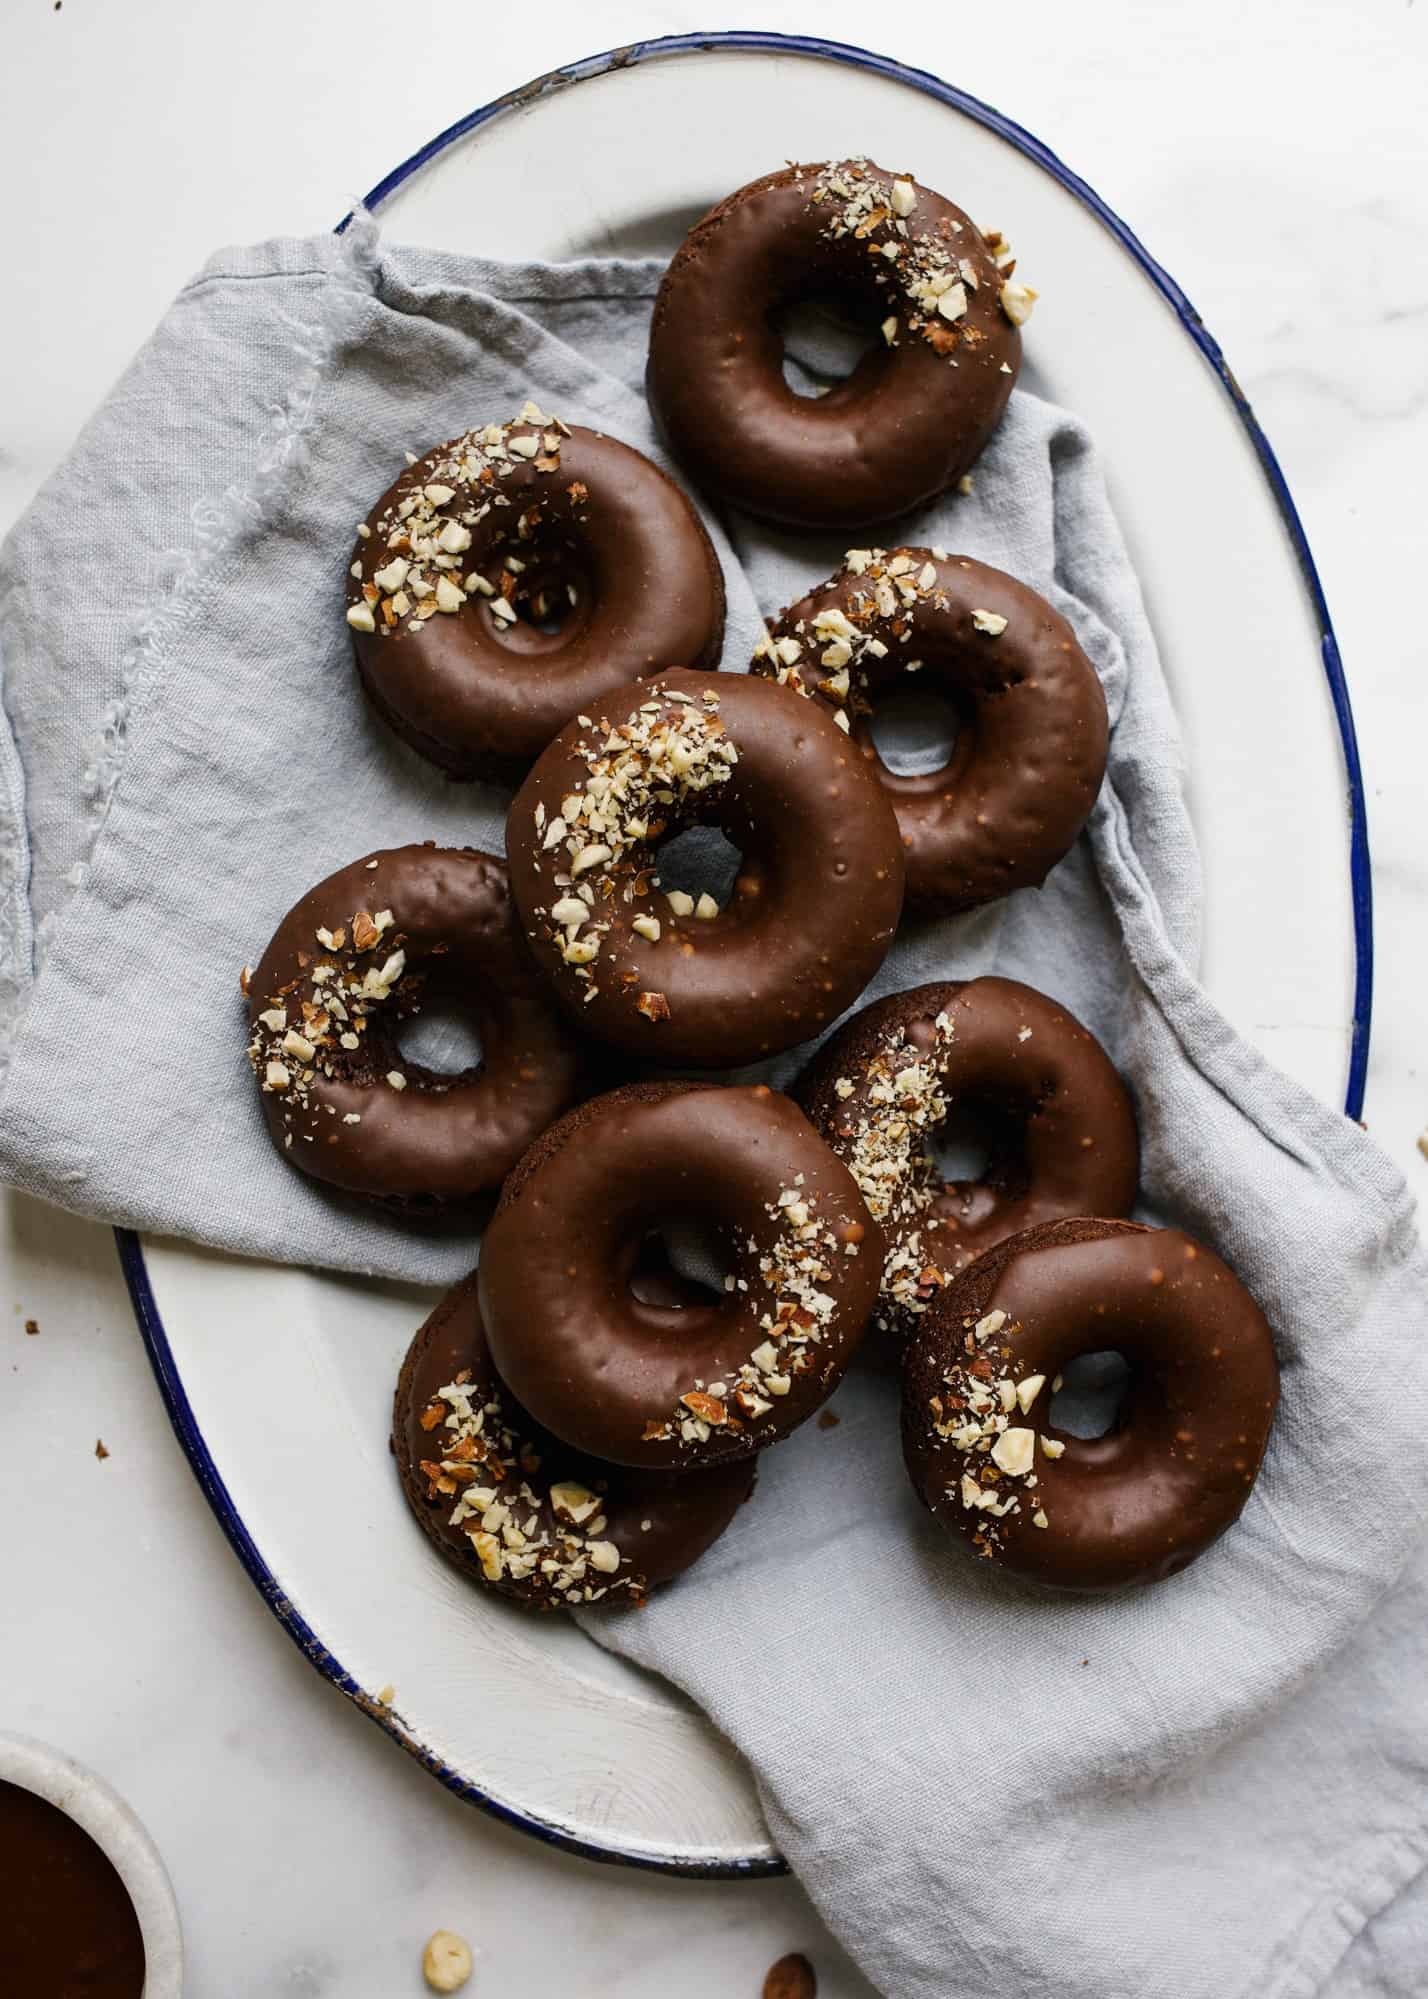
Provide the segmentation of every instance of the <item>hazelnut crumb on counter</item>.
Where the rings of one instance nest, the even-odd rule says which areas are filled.
[[[472,1973],[473,1961],[471,1949],[464,1938],[448,1930],[437,1930],[428,1940],[423,1952],[422,1969],[424,1979],[429,1989],[441,1993],[456,1992],[466,1985]]]
[[[765,1977],[762,1989],[762,1999],[816,1999],[817,1979],[811,1962],[802,1953],[789,1953],[771,1966]]]

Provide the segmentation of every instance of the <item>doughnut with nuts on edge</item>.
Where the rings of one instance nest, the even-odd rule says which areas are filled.
[[[998,569],[938,547],[848,550],[842,569],[783,613],[756,647],[752,669],[825,704],[844,721],[894,805],[905,850],[908,902],[926,914],[954,914],[1042,881],[1072,846],[1094,804],[1104,775],[1108,740],[1107,704],[1098,678],[1068,622],[1040,595]],[[918,774],[893,772],[881,759],[870,727],[880,699],[907,688],[943,697],[957,716],[958,730],[950,758],[941,768]]]
[[[1028,1581],[1068,1590],[1106,1591],[1165,1579],[1189,1565],[1238,1519],[1258,1475],[1278,1401],[1278,1369],[1270,1327],[1250,1293],[1213,1252],[1181,1232],[1124,1221],[1081,1218],[1047,1224],[1008,1238],[966,1269],[920,1323],[904,1357],[902,1426],[905,1463],[916,1494],[962,1551]],[[1117,1418],[1107,1434],[1087,1439],[1056,1428],[1049,1412],[1063,1373],[1081,1355],[1118,1350],[1131,1370]]]
[[[899,1333],[907,1333],[958,1271],[1000,1240],[1039,1223],[1091,1213],[1110,1218],[1129,1214],[1136,1193],[1139,1148],[1134,1112],[1128,1092],[1099,1042],[1062,1004],[1020,981],[987,975],[971,980],[932,983],[887,996],[853,1015],[816,1054],[793,1091],[811,1122],[850,1168],[884,1234],[887,1250],[877,1322]],[[977,1180],[945,1181],[936,1157],[937,1139],[951,1130],[982,1143],[987,1162]]]
[[[671,672],[621,688],[568,725],[540,758],[510,807],[506,837],[512,891],[536,960],[578,1025],[628,1054],[667,1067],[727,1068],[761,1060],[816,1034],[858,997],[892,943],[902,903],[902,852],[892,808],[848,738],[818,706],[753,675]],[[661,887],[660,847],[698,824],[717,826],[742,855],[739,873],[728,900]]]
[[[938,496],[972,466],[1001,418],[1021,363],[1020,331],[1036,294],[1011,279],[1011,256],[999,233],[983,234],[957,206],[913,179],[856,159],[780,168],[729,195],[695,226],[669,265],[654,307],[647,371],[648,397],[677,457],[701,488],[758,517],[805,529],[865,527],[891,519]],[[783,375],[783,344],[774,319],[780,310],[812,296],[831,298],[879,331],[850,375],[817,399],[797,395]]]
[[[631,1083],[570,1112],[538,1140],[509,1179],[485,1237],[478,1274],[481,1310],[496,1367],[518,1401],[552,1433],[593,1457],[639,1468],[694,1469],[746,1457],[787,1435],[821,1406],[845,1371],[875,1302],[882,1257],[880,1236],[851,1177],[791,1100],[764,1087],[720,1087],[691,1082]],[[718,1285],[705,1302],[677,1312],[637,1294],[630,1283],[649,1238],[677,1227],[695,1229],[719,1267]]]
[[[427,842],[372,853],[318,882],[283,918],[256,969],[244,976],[251,1039],[248,1051],[272,1139],[287,1162],[336,1189],[416,1215],[469,1210],[495,1191],[529,1144],[578,1094],[586,1059],[529,960],[513,911],[504,862],[474,849],[443,849]],[[481,1064],[456,1074],[438,1074],[402,1056],[399,1030],[433,1000],[466,1007],[481,1032]]]
[[[373,705],[392,728],[426,758],[456,776],[514,783],[573,714],[623,682],[675,663],[710,671],[719,664],[726,597],[719,561],[698,514],[675,482],[637,450],[602,432],[569,425],[528,402],[518,420],[471,430],[412,461],[361,524],[349,571],[347,617],[361,680]]]
[[[712,1544],[751,1492],[756,1474],[753,1460],[735,1461],[700,1474],[631,1470],[583,1456],[551,1436],[523,1410],[495,1373],[481,1320],[474,1273],[446,1295],[414,1337],[400,1373],[394,1404],[393,1449],[404,1492],[415,1518],[440,1552],[470,1577],[531,1609],[641,1605],[650,1589],[682,1573]]]

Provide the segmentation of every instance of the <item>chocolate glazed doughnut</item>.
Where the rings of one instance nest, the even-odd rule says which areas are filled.
[[[1063,1007],[1032,987],[996,976],[930,985],[889,996],[859,1012],[818,1052],[794,1092],[813,1125],[850,1168],[884,1234],[887,1248],[878,1321],[900,1332],[908,1332],[958,1271],[1003,1238],[1037,1224],[1089,1212],[1117,1218],[1129,1212],[1137,1190],[1138,1136],[1129,1096],[1099,1042]],[[935,1140],[950,1123],[983,1141],[990,1155],[981,1180],[945,1183],[935,1158]]]
[[[485,1238],[478,1275],[481,1307],[495,1364],[514,1395],[553,1433],[594,1457],[641,1468],[687,1469],[742,1458],[782,1438],[820,1406],[842,1376],[876,1298],[882,1242],[852,1178],[790,1100],[763,1087],[720,1088],[674,1082],[631,1084],[572,1111],[540,1139],[510,1178]],[[724,1268],[723,1289],[707,1304],[675,1312],[632,1291],[630,1281],[649,1235],[682,1224],[699,1229]]]
[[[1106,1590],[1163,1579],[1186,1567],[1235,1521],[1245,1504],[1263,1458],[1278,1399],[1278,1369],[1269,1325],[1251,1295],[1215,1254],[1178,1231],[1150,1229],[1130,1222],[1081,1219],[1045,1225],[1008,1239],[969,1267],[923,1320],[904,1357],[903,1450],[915,1492],[960,1547],[1019,1576],[1065,1589]],[[1108,1434],[1089,1440],[1059,1430],[1048,1419],[1061,1372],[1080,1355],[1117,1349],[1130,1366],[1130,1378],[1116,1422]]]
[[[1011,257],[999,234],[984,235],[961,210],[928,188],[861,160],[782,168],[731,194],[696,225],[670,264],[654,308],[647,374],[648,396],[678,456],[701,486],[756,516],[803,528],[856,527],[890,519],[940,494],[974,463],[1001,417],[1021,363],[1019,332],[1035,294],[1009,281]],[[774,313],[803,299],[832,293],[882,331],[848,378],[817,399],[798,396],[785,380]]]
[[[1106,704],[1098,677],[1067,622],[1043,598],[1001,571],[941,549],[850,550],[841,571],[784,613],[755,650],[753,669],[824,702],[843,718],[893,803],[906,853],[907,897],[925,913],[953,914],[1041,881],[1072,846],[1094,803],[1104,774],[1108,736]],[[952,756],[943,768],[920,775],[895,774],[879,758],[869,724],[879,698],[895,687],[915,685],[947,697],[960,724]]]
[[[513,893],[538,963],[581,1026],[646,1062],[714,1068],[756,1061],[815,1034],[857,997],[892,942],[902,903],[902,854],[892,810],[843,732],[816,706],[752,676],[672,672],[619,690],[566,728],[543,754],[510,807],[507,843]],[[700,822],[717,825],[740,850],[743,863],[731,898],[722,910],[712,895],[660,890],[660,842]]]
[[[374,705],[393,729],[428,759],[455,775],[513,783],[572,715],[617,685],[671,664],[713,669],[721,656],[725,606],[723,577],[714,549],[693,507],[674,482],[638,451],[602,433],[566,425],[528,403],[519,420],[466,433],[430,452],[405,470],[362,525],[349,576],[347,619],[363,684]]]
[[[515,924],[503,862],[473,850],[445,850],[425,843],[374,853],[333,874],[307,893],[280,923],[256,971],[244,975],[252,1039],[248,1049],[272,1139],[289,1163],[336,1188],[413,1212],[467,1207],[497,1187],[531,1141],[576,1096],[582,1074],[578,1044],[547,1000]],[[434,997],[468,1006],[483,1039],[482,1064],[454,1075],[436,1074],[401,1056],[399,1028]]]
[[[722,1532],[754,1487],[756,1467],[748,1460],[685,1475],[619,1468],[580,1455],[542,1429],[516,1402],[495,1372],[482,1326],[474,1274],[449,1292],[415,1336],[401,1371],[394,1403],[393,1446],[402,1486],[415,1517],[439,1550],[471,1578],[532,1609],[640,1605],[652,1586],[671,1580],[697,1560]]]

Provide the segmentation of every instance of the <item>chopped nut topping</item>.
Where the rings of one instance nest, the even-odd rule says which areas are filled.
[[[974,609],[971,614],[974,627],[978,630],[991,636],[999,636],[1007,627],[1008,621],[1005,616],[982,609]]]
[[[542,851],[565,849],[557,861],[556,887],[571,886],[586,906],[578,944],[548,933],[562,959],[587,986],[586,1001],[599,991],[593,966],[604,950],[616,911],[629,909],[631,923],[647,919],[636,933],[656,942],[658,919],[648,905],[651,890],[660,888],[652,848],[701,794],[726,780],[738,757],[719,714],[719,694],[710,687],[697,696],[652,680],[645,700],[622,721],[579,716],[576,723],[591,734],[576,749],[587,773],[560,801],[560,810],[543,835]],[[719,912],[712,898],[695,899],[676,889],[667,898],[672,914],[708,919]],[[650,1019],[669,1018],[665,994],[633,992],[638,979],[629,980],[634,1005]],[[558,925],[569,898],[535,915]]]
[[[1044,1373],[1024,1377],[1017,1385],[1015,1392],[1016,1401],[1022,1413],[1027,1415],[1045,1383]]]
[[[945,217],[937,221],[919,207],[917,186],[908,178],[881,179],[863,158],[831,163],[816,177],[809,202],[827,213],[821,232],[830,240],[853,239],[877,259],[873,282],[896,290],[904,307],[907,332],[920,336],[955,367],[959,348],[977,346],[987,337],[984,328],[961,329],[967,311],[967,294],[1010,270],[998,261],[994,246],[986,239],[965,245],[970,254],[958,253],[954,241],[962,226]],[[883,322],[883,336],[891,346],[899,329],[896,315]]]
[[[374,530],[364,522],[357,531],[370,550],[353,566],[359,593],[345,615],[353,629],[391,637],[438,614],[456,615],[472,595],[489,600],[492,616],[500,623],[514,623],[518,611],[479,570],[462,577],[460,559],[473,545],[473,528],[498,508],[512,508],[511,494],[502,490],[518,471],[527,491],[531,469],[540,474],[559,471],[561,435],[569,433],[559,419],[539,419],[555,427],[532,434],[528,415],[508,425],[491,424],[463,435],[419,461],[407,453],[408,462],[436,475],[404,486],[401,497],[384,511]],[[510,527],[518,538],[528,538],[540,509],[535,505],[515,515]],[[516,575],[526,566],[511,556],[505,566]],[[373,562],[369,580],[362,581],[368,559]]]
[[[602,1502],[598,1496],[582,1485],[567,1482],[553,1484],[550,1489],[551,1503],[557,1517],[578,1526],[600,1511]]]
[[[439,1456],[420,1466],[431,1501],[451,1500],[446,1524],[465,1532],[486,1580],[520,1586],[529,1597],[573,1604],[592,1602],[616,1589],[641,1602],[646,1582],[606,1536],[609,1524],[601,1494],[572,1480],[554,1480],[544,1493],[532,1482],[540,1470],[540,1455],[529,1438],[514,1429],[495,1383],[485,1395],[467,1375],[443,1387],[431,1408],[445,1411],[440,1420]],[[593,1583],[593,1574],[612,1580]]]
[[[1039,295],[1031,286],[1016,282],[1003,284],[999,297],[1006,317],[1019,327],[1025,324],[1031,315],[1033,305]]]
[[[992,1446],[991,1455],[995,1463],[1010,1475],[1023,1475],[1033,1467],[1035,1432],[1025,1427],[1013,1427],[1003,1431]]]

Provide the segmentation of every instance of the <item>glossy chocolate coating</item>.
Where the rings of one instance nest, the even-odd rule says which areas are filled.
[[[674,672],[620,690],[564,730],[541,757],[512,804],[506,832],[512,891],[537,961],[579,1026],[646,1063],[716,1069],[755,1062],[815,1035],[852,1002],[879,966],[894,937],[902,900],[902,856],[893,811],[847,737],[818,706],[757,677]],[[574,837],[547,846],[565,803],[599,781],[610,730],[633,723],[657,729],[684,712],[677,695],[693,710],[697,755],[734,751],[721,779],[695,791],[681,785],[648,805],[648,837],[614,836],[607,818],[590,840],[624,839],[613,859],[572,877]],[[717,824],[744,857],[733,895],[712,921],[677,909],[657,886],[657,854],[662,841],[698,822]],[[588,964],[571,965],[555,910],[575,882],[592,890],[591,922],[580,937],[598,936],[599,955]],[[655,940],[635,929],[636,922],[659,925]],[[654,752],[640,751],[641,768],[655,768]]]
[[[596,1457],[636,1467],[683,1469],[743,1458],[786,1435],[815,1411],[837,1384],[861,1336],[877,1294],[882,1241],[849,1174],[790,1100],[765,1088],[721,1088],[686,1082],[630,1084],[571,1112],[540,1139],[510,1178],[485,1238],[478,1276],[482,1311],[496,1365],[518,1399],[555,1434]],[[724,1269],[724,1287],[713,1302],[676,1312],[631,1293],[630,1278],[649,1234],[683,1223],[703,1231]]]
[[[1138,1138],[1131,1098],[1098,1040],[1061,1004],[1021,982],[991,976],[929,985],[888,996],[859,1012],[819,1051],[793,1092],[815,1127],[854,1171],[885,1234],[888,1256],[878,1321],[904,1333],[932,1304],[953,1275],[1002,1239],[1041,1223],[1090,1213],[1113,1218],[1129,1214],[1137,1190]],[[987,1167],[978,1181],[944,1182],[932,1151],[939,1131],[949,1126],[987,1147]],[[892,1085],[892,1100],[877,1096]]]
[[[903,1441],[908,1473],[921,1500],[963,1549],[1020,1576],[1059,1588],[1102,1591],[1164,1579],[1186,1567],[1234,1522],[1246,1503],[1262,1461],[1278,1399],[1278,1369],[1270,1327],[1248,1291],[1213,1252],[1176,1230],[1155,1230],[1125,1221],[1081,1220],[1051,1223],[1006,1240],[968,1268],[920,1323],[904,1362]],[[1129,1380],[1116,1422],[1105,1436],[1085,1440],[1051,1426],[1048,1415],[1056,1378],[1080,1355],[1119,1350],[1130,1367]],[[1000,1378],[1031,1384],[1045,1377],[1025,1412],[1017,1402],[1006,1422],[1034,1436],[1032,1477],[1001,1473],[989,1455],[940,1435],[969,1419],[965,1388],[980,1378],[984,1392]],[[964,1500],[962,1481],[968,1474],[1016,1507],[1000,1517]],[[979,1337],[976,1328],[997,1312],[1007,1316]],[[1049,1457],[1045,1439],[1065,1448]]]
[[[708,1549],[753,1490],[756,1466],[749,1459],[686,1475],[616,1467],[573,1451],[534,1421],[497,1376],[483,1329],[474,1274],[449,1292],[416,1334],[402,1367],[394,1402],[393,1447],[405,1495],[417,1520],[439,1550],[474,1581],[533,1609],[641,1604],[650,1587],[672,1580]],[[470,1510],[458,1525],[450,1519],[463,1490],[472,1485],[496,1492],[525,1541],[507,1548],[498,1522],[492,1524],[503,1549],[498,1559],[487,1544],[484,1563],[471,1534],[482,1532],[482,1514]],[[456,1413],[440,1392],[460,1380],[469,1390],[473,1407],[483,1411],[480,1439],[468,1453],[448,1420]],[[569,1491],[556,1493],[565,1505],[557,1514],[551,1488],[582,1487],[600,1506],[579,1523],[571,1517]],[[602,1542],[618,1554],[618,1567],[598,1568],[588,1560],[589,1544]],[[512,1573],[511,1560],[535,1552],[529,1574]],[[442,1462],[454,1441],[463,1456]]]
[[[578,1043],[548,999],[518,933],[503,861],[483,853],[416,844],[369,854],[320,882],[284,917],[248,983],[251,1054],[270,1133],[288,1163],[339,1189],[415,1212],[466,1208],[495,1190],[535,1136],[575,1098],[583,1060]],[[400,1054],[398,1032],[431,999],[467,1007],[480,1032],[483,1054],[479,1066],[454,1075],[433,1073]],[[391,964],[395,953],[403,960],[384,997],[366,999],[350,989]],[[376,939],[359,950],[367,931],[355,919],[391,915]],[[300,1033],[314,1052],[306,1058],[286,1045],[288,1032]],[[288,1081],[272,1088],[268,1063],[277,1062]],[[356,1048],[342,1046],[343,1033],[357,1036]],[[332,948],[320,942],[319,928],[335,940]],[[337,1017],[334,994],[348,1018]]]
[[[852,734],[894,805],[905,850],[907,901],[928,913],[953,914],[1042,881],[1073,844],[1096,799],[1104,773],[1108,738],[1107,708],[1099,679],[1066,620],[1035,592],[991,566],[922,547],[852,553],[845,568],[782,614],[754,659],[754,670],[801,689],[848,717]],[[879,697],[897,687],[913,687],[945,696],[958,715],[959,729],[950,759],[939,771],[897,775],[880,760],[869,725]],[[857,630],[846,693],[819,662],[825,643],[815,632],[816,619],[840,611]],[[779,639],[796,641],[802,656],[790,666],[776,652]],[[1006,622],[996,634],[977,626],[977,612]],[[889,563],[908,567],[890,576]]]
[[[57,1805],[18,1784],[0,1779],[0,1988],[11,1999],[142,1999],[146,1988],[146,1956],[139,1918],[119,1871],[91,1834]]]
[[[418,616],[419,599],[389,627],[379,614],[374,633],[353,631],[355,656],[367,694],[389,725],[431,761],[455,775],[515,783],[570,717],[624,682],[671,665],[717,668],[724,629],[725,597],[721,566],[698,515],[678,486],[641,453],[602,432],[517,423],[499,427],[500,456],[486,455],[477,432],[441,445],[403,472],[373,510],[354,551],[347,601],[355,605],[391,559],[407,525],[395,517],[404,499],[433,483],[454,495],[437,517],[463,526],[472,539],[449,576],[484,578],[495,596],[473,589],[454,613]],[[544,630],[538,609],[546,602],[563,617],[557,630]],[[542,446],[535,458],[522,458],[509,448],[533,436]],[[513,620],[496,617],[492,603],[509,604],[518,614]]]
[[[700,486],[755,516],[804,528],[854,528],[888,520],[940,494],[974,463],[1000,419],[1021,363],[1021,337],[1000,306],[1002,275],[981,232],[960,209],[919,183],[904,237],[891,217],[869,234],[831,235],[839,203],[814,197],[831,164],[787,166],[734,192],[696,225],[672,261],[655,304],[647,373],[648,396],[676,454]],[[898,316],[894,345],[883,336],[846,379],[817,399],[797,395],[782,373],[783,346],[772,315],[802,298],[837,292],[877,322]],[[977,287],[964,286],[966,312],[954,325],[934,310],[924,322],[902,292],[896,267],[880,253],[884,241],[904,246],[971,267]],[[894,177],[867,162],[850,162],[847,171],[889,185]]]

